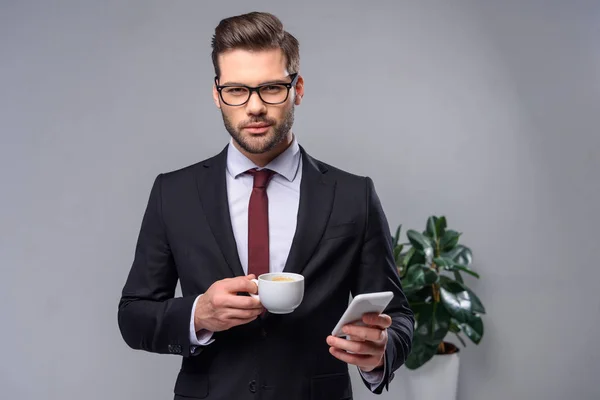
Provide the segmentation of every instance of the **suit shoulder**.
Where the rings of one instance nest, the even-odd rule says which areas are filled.
[[[165,181],[176,181],[180,179],[186,179],[188,176],[193,175],[199,170],[210,164],[214,163],[222,154],[218,154],[205,159],[190,165],[173,170],[160,173],[161,178]]]
[[[206,166],[217,163],[219,159],[223,154],[221,153],[184,167],[160,173],[155,177],[155,182],[159,182],[164,191],[179,190],[183,187],[188,187],[195,186],[195,184],[192,185],[198,175]]]
[[[327,170],[327,174],[329,174],[333,177],[338,181],[351,183],[364,185],[365,181],[371,179],[367,176],[358,174],[335,166],[321,161],[319,160],[313,159],[323,170]]]
[[[202,165],[208,160],[204,160],[199,162],[183,167],[173,170],[167,171],[160,173],[162,180],[176,180],[182,177],[187,175],[192,174],[198,169],[202,167]]]

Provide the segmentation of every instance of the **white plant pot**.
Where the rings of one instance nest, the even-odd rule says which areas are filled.
[[[456,400],[457,396],[459,365],[459,353],[445,355],[435,355],[432,359],[416,370],[410,370],[404,366],[399,369],[395,375],[394,379],[390,385],[390,392],[396,394],[398,400]]]
[[[410,370],[404,366],[395,371],[395,377],[389,385],[389,391],[384,390],[377,400],[456,400],[457,396],[459,365],[459,353],[445,355],[436,355],[428,362],[416,370]],[[365,386],[355,368],[349,368],[353,383],[354,399],[358,400],[374,398]]]

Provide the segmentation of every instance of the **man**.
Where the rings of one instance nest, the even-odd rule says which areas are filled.
[[[389,227],[371,179],[344,172],[310,157],[293,134],[294,107],[301,104],[305,82],[299,74],[299,44],[275,16],[265,13],[251,13],[222,20],[214,32],[212,57],[216,74],[213,97],[232,139],[220,154],[189,167],[157,176],[153,185],[137,243],[135,256],[119,305],[118,320],[122,336],[130,347],[157,353],[182,355],[183,359],[174,390],[176,399],[320,399],[329,400],[353,398],[347,364],[356,366],[368,388],[379,395],[410,352],[414,320],[395,268]],[[248,295],[258,291],[251,279],[265,272],[298,272],[305,277],[305,299],[293,313],[280,315],[267,313],[258,300]],[[364,315],[365,326],[347,325],[344,339],[329,336],[348,304],[349,295],[392,290],[395,296],[383,315]],[[173,298],[178,279],[183,297]]]

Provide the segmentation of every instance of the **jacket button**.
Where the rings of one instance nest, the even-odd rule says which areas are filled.
[[[250,392],[255,393],[256,391],[256,381],[253,380],[249,382],[249,388]]]
[[[168,345],[168,349],[170,353],[177,354],[181,354],[182,350],[181,345]]]

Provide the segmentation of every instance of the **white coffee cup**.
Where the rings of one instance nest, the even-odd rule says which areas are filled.
[[[304,277],[299,274],[284,272],[279,273],[270,273],[262,274],[256,279],[251,280],[256,283],[258,287],[258,295],[252,293],[251,296],[258,299],[261,303],[270,313],[277,314],[287,314],[292,312],[301,304],[304,294]],[[282,278],[286,280],[272,280],[277,278]]]

